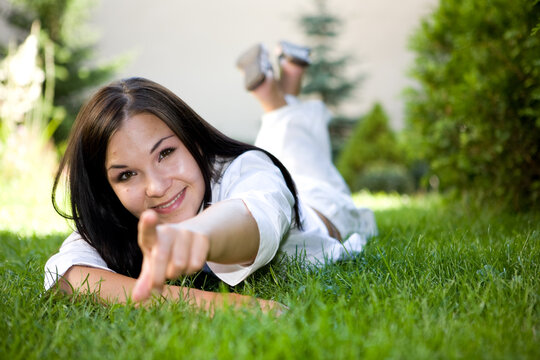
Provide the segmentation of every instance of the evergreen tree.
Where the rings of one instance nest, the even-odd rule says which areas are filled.
[[[339,105],[345,100],[350,97],[353,91],[358,85],[361,77],[351,78],[344,75],[345,69],[350,60],[350,56],[338,56],[333,44],[339,35],[343,22],[339,17],[329,12],[327,5],[327,0],[314,0],[316,9],[313,13],[301,16],[299,22],[307,38],[307,43],[312,49],[312,62],[306,73],[306,78],[302,93],[307,94],[317,94],[330,107],[337,113]],[[336,115],[332,120],[329,127],[334,154],[338,154],[357,120],[341,115]]]
[[[94,47],[94,40],[84,24],[95,1],[91,0],[9,0],[13,5],[4,12],[9,25],[23,32],[29,32],[32,23],[36,20],[40,22],[42,30],[42,36],[49,41],[42,41],[43,44],[53,44],[47,53],[44,48],[40,49],[43,60],[52,53],[54,65],[54,79],[47,79],[44,86],[54,90],[55,114],[47,114],[51,119],[54,115],[58,121],[59,116],[64,118],[54,134],[55,141],[60,142],[66,139],[72,124],[83,101],[83,97],[86,91],[102,83],[111,77],[121,64],[120,60],[101,65],[90,64],[93,57]]]

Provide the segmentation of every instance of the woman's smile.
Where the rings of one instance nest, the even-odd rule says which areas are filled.
[[[153,210],[160,214],[168,214],[172,212],[178,208],[182,203],[185,197],[186,188],[185,188],[180,192],[172,199],[162,204],[151,207]]]

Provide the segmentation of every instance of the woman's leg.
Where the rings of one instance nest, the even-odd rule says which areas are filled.
[[[251,91],[252,95],[258,100],[262,108],[264,113],[269,113],[276,110],[287,106],[287,102],[285,99],[285,94],[279,85],[279,84],[274,78],[273,74],[268,74],[264,80],[261,84]]]
[[[349,190],[343,179],[332,163],[330,141],[328,131],[328,123],[331,118],[331,114],[322,102],[318,101],[299,102],[296,98],[300,91],[305,67],[296,63],[285,57],[281,57],[279,62],[281,75],[278,82],[273,76],[268,76],[262,84],[251,91],[254,96],[259,102],[264,112],[261,127],[254,144],[269,151],[279,158],[289,170],[299,186],[303,183],[301,178],[316,179],[328,183],[337,190],[349,194]]]
[[[300,94],[302,84],[302,80],[305,70],[311,64],[310,55],[311,49],[307,47],[298,45],[282,40],[276,50],[278,56],[280,69],[280,85],[285,94],[296,96]]]
[[[263,111],[268,112],[275,110],[286,105],[287,98],[295,102],[292,98],[300,94],[302,83],[302,78],[306,68],[310,63],[309,55],[310,49],[306,47],[293,44],[285,41],[281,41],[277,50],[279,60],[280,72],[280,77],[278,81],[272,81],[274,78],[274,72],[265,46],[261,44],[257,44],[249,48],[241,55],[237,61],[237,67],[244,72],[245,85],[246,89],[251,92],[257,98],[261,104]]]
[[[268,76],[262,84],[251,92],[260,103],[264,112],[260,129],[255,142],[256,145],[270,152],[280,159],[290,172],[296,183],[298,191],[304,202],[321,213],[335,225],[340,234],[345,237],[353,232],[360,232],[370,236],[376,232],[373,214],[360,213],[350,196],[350,190],[332,162],[328,125],[331,118],[330,112],[321,101],[313,101],[299,102],[296,97],[300,91],[304,68],[287,59],[279,61],[281,77],[279,82],[272,76]]]
[[[281,88],[285,94],[295,96],[295,97],[299,95],[301,90],[303,76],[306,68],[297,64],[296,64],[284,57],[279,58],[280,74],[280,79],[279,83]]]

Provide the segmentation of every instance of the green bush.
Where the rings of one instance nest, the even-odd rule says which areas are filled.
[[[407,91],[407,124],[422,139],[420,152],[425,155],[434,173],[439,177],[441,189],[454,189],[479,201],[490,199],[517,209],[539,207],[540,192],[540,33],[532,33],[540,17],[540,3],[529,0],[473,0],[467,1],[445,0],[421,25],[411,40],[411,47],[417,54],[411,75],[420,85]]]
[[[379,163],[375,163],[367,166],[365,168],[356,178],[353,188],[356,190],[364,189],[373,192],[382,192],[391,193],[395,192],[400,193],[411,193],[414,189],[414,183],[411,175],[405,166],[397,164]]]
[[[345,145],[336,162],[338,169],[346,181],[353,191],[360,190],[357,186],[358,180],[362,173],[370,164],[389,163],[402,163],[402,156],[395,135],[389,126],[388,121],[388,117],[380,104],[375,104],[371,111],[364,117],[360,119],[351,136]]]

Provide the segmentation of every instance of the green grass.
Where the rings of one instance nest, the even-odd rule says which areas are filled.
[[[479,209],[467,210],[457,205],[446,205],[437,197],[372,196],[360,193],[355,199],[375,208],[380,235],[370,241],[364,252],[355,259],[308,272],[293,264],[272,264],[243,285],[229,289],[214,283],[205,287],[239,292],[277,300],[289,306],[290,311],[278,318],[253,311],[226,309],[217,311],[213,317],[180,303],[169,303],[147,309],[138,309],[128,306],[105,306],[94,303],[89,297],[54,297],[42,294],[43,266],[49,255],[56,251],[64,235],[18,235],[11,230],[0,233],[0,358],[11,359],[64,358],[75,359],[151,359],[174,358],[207,359],[224,358],[298,358],[435,359],[439,358],[492,359],[540,359],[539,333],[540,213],[512,214]]]

